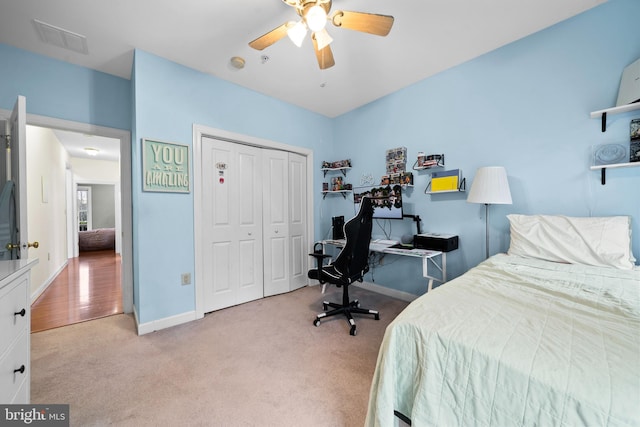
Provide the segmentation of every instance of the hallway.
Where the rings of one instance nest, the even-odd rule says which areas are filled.
[[[81,252],[79,257],[69,259],[68,264],[43,293],[32,305],[31,312],[31,331],[36,332],[116,314],[123,313],[121,283],[121,257],[112,250],[105,251],[91,251]]]

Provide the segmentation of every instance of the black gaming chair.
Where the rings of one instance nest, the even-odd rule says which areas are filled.
[[[350,325],[350,335],[356,335],[356,326],[352,315],[353,313],[374,315],[375,319],[379,321],[379,311],[361,308],[357,300],[349,301],[349,286],[356,281],[362,282],[364,274],[369,270],[368,262],[369,256],[369,245],[371,240],[373,207],[371,199],[366,197],[362,200],[359,213],[344,225],[344,232],[346,240],[345,245],[334,262],[324,266],[322,264],[322,254],[310,254],[316,257],[318,265],[316,269],[309,270],[308,277],[323,283],[329,283],[343,288],[343,300],[341,304],[324,301],[323,306],[325,312],[318,314],[313,324],[318,327],[322,318],[341,314],[345,315]],[[327,311],[330,306],[333,310]]]

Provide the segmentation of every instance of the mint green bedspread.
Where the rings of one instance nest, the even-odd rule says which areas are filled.
[[[493,257],[468,272],[412,302],[387,328],[380,350],[371,389],[366,426],[394,426],[394,409],[410,418],[414,426],[640,426],[640,271],[554,263],[499,254]]]

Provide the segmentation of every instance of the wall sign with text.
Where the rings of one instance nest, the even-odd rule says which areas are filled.
[[[190,189],[189,146],[182,144],[172,143],[148,139],[142,139],[143,191],[189,193]]]

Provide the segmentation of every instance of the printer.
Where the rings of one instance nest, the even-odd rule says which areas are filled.
[[[414,235],[413,244],[414,248],[420,249],[437,250],[435,251],[448,252],[458,249],[458,236],[456,235],[435,233],[425,233],[423,234],[418,234]]]

